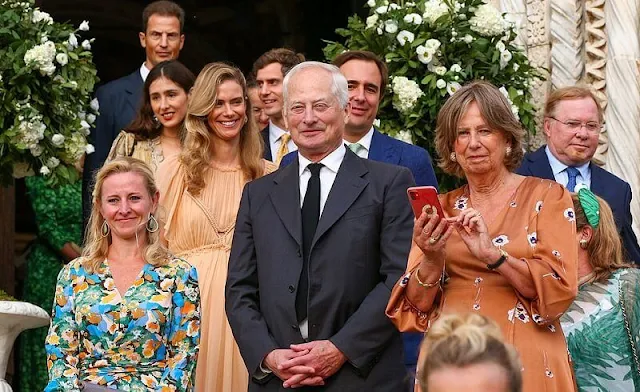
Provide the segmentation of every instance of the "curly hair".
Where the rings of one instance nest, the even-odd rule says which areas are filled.
[[[122,173],[134,173],[142,177],[147,191],[151,197],[158,192],[153,173],[147,164],[137,159],[129,157],[119,157],[107,163],[97,172],[93,189],[91,214],[85,232],[85,240],[82,255],[84,268],[90,273],[95,272],[107,256],[111,240],[112,233],[106,236],[102,235],[101,228],[105,220],[100,212],[102,191],[104,182],[110,176]],[[142,253],[144,261],[155,266],[165,265],[170,259],[170,253],[160,240],[160,231],[152,232],[147,232],[145,246]],[[159,226],[162,227],[161,218],[156,214]]]
[[[239,69],[231,65],[219,62],[215,62],[206,65],[196,79],[189,101],[185,123],[186,136],[181,157],[181,161],[185,169],[187,190],[194,196],[198,195],[205,185],[204,178],[210,167],[210,163],[215,160],[215,151],[211,151],[211,138],[216,137],[209,124],[208,117],[214,108],[217,98],[218,88],[223,82],[231,80],[236,82],[242,87],[245,109],[245,123],[240,131],[240,164],[246,179],[250,181],[263,175],[265,168],[262,160],[263,150],[262,139],[258,131],[256,122],[252,114],[252,107],[248,95],[245,78]]]

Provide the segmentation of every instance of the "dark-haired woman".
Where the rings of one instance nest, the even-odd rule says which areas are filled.
[[[181,152],[183,136],[183,122],[186,115],[188,94],[195,81],[195,75],[177,60],[168,60],[160,63],[153,68],[145,81],[143,93],[143,101],[136,118],[126,129],[121,132],[114,142],[106,162],[120,156],[128,156],[141,160],[149,165],[156,175],[161,162],[168,158]]]

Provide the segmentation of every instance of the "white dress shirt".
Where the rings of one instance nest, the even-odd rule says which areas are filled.
[[[143,81],[144,82],[148,76],[150,72],[150,71],[146,66],[144,62],[140,68],[140,74]]]
[[[288,132],[274,124],[272,121],[269,121],[269,142],[272,156],[272,160],[275,161],[278,152],[281,144],[281,136]],[[292,152],[297,150],[297,147],[293,141],[293,139],[289,139],[287,146],[288,146],[288,151]]]
[[[357,154],[360,157],[366,159],[368,158],[372,140],[373,135],[374,131],[373,125],[370,130],[359,140],[357,141],[363,148],[360,149]],[[348,145],[352,144],[351,142],[344,140],[344,143]]]
[[[555,181],[566,187],[569,179],[566,170],[568,166],[557,159],[550,150],[548,146],[546,146],[545,151],[555,179]],[[576,185],[583,184],[589,188],[590,188],[591,178],[590,161],[580,166],[575,166],[579,173],[576,179]]]
[[[337,149],[318,162],[324,165],[320,170],[319,176],[320,178],[320,218],[339,169],[346,153],[346,148],[343,143]],[[300,208],[302,208],[308,185],[311,173],[308,167],[312,162],[298,152],[299,167]],[[304,339],[308,339],[308,319],[304,319],[300,325],[300,333]]]

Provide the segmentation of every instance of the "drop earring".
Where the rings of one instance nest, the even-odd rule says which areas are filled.
[[[101,234],[102,238],[105,238],[109,236],[110,232],[110,228],[106,221],[107,220],[104,220],[102,225],[101,226]]]
[[[511,146],[507,146],[505,150],[505,153],[508,158],[511,155],[512,151],[512,150]]]
[[[155,233],[159,229],[159,225],[154,215],[150,213],[149,216],[146,226],[147,231],[151,233]]]
[[[450,156],[449,157],[450,161],[455,162],[457,161],[456,157],[456,153],[455,152],[451,152]]]
[[[585,239],[581,239],[579,242],[580,248],[585,249],[587,249],[588,243],[589,242]]]

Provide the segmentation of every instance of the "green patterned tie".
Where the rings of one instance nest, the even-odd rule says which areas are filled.
[[[363,150],[364,148],[364,146],[362,144],[358,143],[352,143],[348,145],[352,152],[353,152],[357,155],[359,155],[359,152]]]

